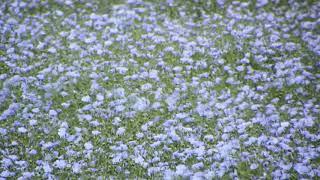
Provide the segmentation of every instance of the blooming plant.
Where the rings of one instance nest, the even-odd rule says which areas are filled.
[[[230,1],[224,0],[170,0],[164,1],[142,0],[50,0],[40,1],[7,0],[0,3],[0,179],[121,178],[137,178],[248,179],[320,179],[320,1],[277,0]]]

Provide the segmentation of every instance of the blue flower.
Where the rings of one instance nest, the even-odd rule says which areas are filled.
[[[298,163],[294,165],[294,169],[300,174],[302,175],[305,174],[309,173],[310,171],[309,167],[302,163]]]

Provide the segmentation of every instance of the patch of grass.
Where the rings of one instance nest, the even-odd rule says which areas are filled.
[[[1,61],[0,62],[0,74],[6,74],[10,72],[10,69],[8,65]]]
[[[258,137],[262,134],[266,132],[265,127],[262,126],[264,125],[258,124],[252,124],[252,125],[246,128],[246,130],[247,134],[248,134],[252,137]]]

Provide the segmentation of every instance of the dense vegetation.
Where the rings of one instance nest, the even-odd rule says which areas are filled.
[[[320,27],[320,3],[315,1],[281,0],[234,1],[178,0],[157,1],[130,0],[126,1],[108,0],[43,0],[21,1],[0,0],[0,178],[18,178],[22,179],[45,178],[103,178],[107,177],[126,178],[166,178],[191,177],[195,179],[229,178],[250,179],[314,179],[320,177]]]

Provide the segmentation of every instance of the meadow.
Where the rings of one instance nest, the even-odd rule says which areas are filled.
[[[211,0],[36,0],[0,0],[0,179],[154,179],[320,179],[320,2],[309,0],[255,0],[249,1]]]

